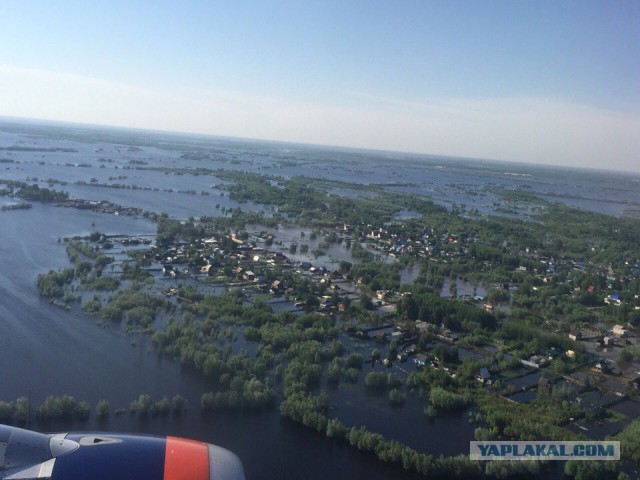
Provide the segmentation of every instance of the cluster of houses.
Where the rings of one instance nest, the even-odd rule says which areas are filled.
[[[343,311],[347,308],[343,302],[333,306],[332,299],[337,295],[350,301],[357,301],[360,297],[355,288],[340,288],[344,281],[342,274],[337,270],[331,271],[321,266],[315,266],[309,261],[295,262],[278,250],[268,250],[248,241],[238,238],[234,233],[224,238],[206,238],[194,245],[189,245],[185,242],[177,242],[174,246],[155,254],[154,259],[162,265],[162,273],[169,277],[185,276],[195,278],[205,275],[211,277],[221,276],[228,280],[229,276],[236,279],[230,285],[252,285],[263,291],[276,295],[295,296],[295,291],[282,278],[266,280],[264,275],[276,266],[283,272],[288,271],[305,277],[323,287],[330,295],[325,295],[318,299],[320,309],[334,307],[339,311]],[[226,251],[220,247],[227,242],[233,242],[233,249]],[[373,304],[383,308],[388,302],[378,301]]]
[[[283,279],[265,281],[264,272],[277,265],[283,270],[289,270],[323,285],[328,294],[319,298],[319,309],[335,308],[336,313],[346,310],[346,303],[332,304],[336,297],[358,300],[359,295],[355,286],[343,289],[340,285],[344,280],[340,272],[314,266],[311,262],[294,262],[281,252],[263,248],[245,238],[231,234],[223,238],[213,238],[204,239],[196,245],[178,244],[163,252],[164,258],[156,258],[162,265],[164,275],[173,276],[186,274],[216,276],[224,270],[225,277],[234,276],[239,283],[251,284],[273,294],[294,297],[295,293]],[[457,245],[460,237],[449,233],[440,235],[430,234],[425,231],[420,239],[408,239],[383,227],[367,233],[366,238],[374,248],[392,255],[431,255],[435,244]],[[425,322],[417,321],[414,327],[389,333],[382,341],[389,342],[395,339],[406,341],[408,335],[419,335],[427,333],[437,341],[454,345],[460,337],[454,332],[433,328]],[[618,344],[629,335],[629,330],[623,325],[615,325],[610,332],[598,332],[585,329],[573,331],[568,336],[573,340],[594,340],[598,348],[607,348]],[[440,368],[438,359],[423,353],[416,354],[416,344],[411,344],[398,354],[398,361],[406,361],[410,355],[417,366]],[[570,350],[566,352],[552,351],[533,355],[529,358],[519,359],[522,364],[530,368],[545,368],[556,355],[565,355],[570,358],[576,354]],[[397,293],[386,290],[375,291],[374,305],[380,312],[393,313],[399,297]],[[539,275],[549,278],[565,267],[562,261],[546,259]],[[483,367],[477,372],[476,379],[484,385],[491,385],[494,380],[488,369]],[[612,293],[605,298],[607,304],[619,305],[623,302],[620,294]],[[459,247],[448,251],[462,256],[466,249]],[[581,263],[569,266],[577,271],[585,267]],[[595,363],[603,366],[601,372],[606,373],[607,362]],[[222,248],[233,242],[233,249]],[[485,309],[493,309],[492,305],[486,302]],[[485,300],[478,296],[477,301]],[[637,383],[640,390],[640,379]]]
[[[458,244],[459,236],[451,233],[436,234],[433,230],[423,229],[420,235],[415,238],[397,233],[386,227],[380,227],[380,228],[369,230],[365,237],[371,244],[373,249],[392,256],[410,255],[425,258],[429,256],[437,256],[448,257],[459,256],[467,251],[467,248],[455,249],[449,249],[440,251],[440,246],[445,245],[454,245]]]

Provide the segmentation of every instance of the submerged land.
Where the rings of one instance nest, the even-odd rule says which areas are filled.
[[[640,179],[586,171],[564,172],[558,177],[529,166],[448,162],[444,159],[397,158],[369,153],[310,150],[292,151],[293,147],[157,137],[148,135],[5,125],[0,143],[4,174],[0,174],[1,215],[30,215],[33,204],[152,221],[156,232],[143,234],[102,231],[94,223],[87,231],[57,238],[67,255],[67,266],[43,271],[33,280],[40,294],[59,309],[126,333],[135,342],[150,338],[154,351],[199,372],[210,388],[189,405],[203,414],[240,411],[275,412],[322,435],[429,478],[534,477],[621,479],[636,475],[640,456],[640,243]],[[434,455],[410,429],[452,415],[467,424],[451,434],[464,443],[474,439],[559,440],[616,438],[622,441],[623,463],[568,462],[561,466],[531,462],[471,462],[464,450]],[[126,408],[134,415],[157,417],[185,414],[186,398],[152,398],[143,391]],[[72,397],[49,397],[34,413],[39,419],[89,417],[92,408]],[[3,422],[25,423],[25,400],[4,398],[0,410]],[[96,417],[115,415],[106,397],[95,406]]]

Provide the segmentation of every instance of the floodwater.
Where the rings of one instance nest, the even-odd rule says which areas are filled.
[[[67,191],[82,198],[110,197],[125,206],[134,206],[182,217],[217,214],[215,205],[234,207],[234,202],[220,196],[220,179],[215,176],[216,169],[256,172],[285,177],[298,176],[364,185],[382,185],[386,189],[420,196],[446,206],[500,215],[512,210],[525,214],[531,213],[527,205],[518,205],[496,193],[500,190],[525,192],[605,214],[621,216],[626,208],[640,208],[640,179],[638,175],[531,165],[382,152],[378,152],[207,137],[95,128],[34,126],[13,122],[0,122],[0,148],[12,147],[29,148],[53,147],[76,150],[71,152],[57,152],[0,150],[0,178],[22,180],[37,178],[42,185],[50,179],[67,181]],[[358,190],[336,187],[335,192],[357,197]],[[125,186],[119,189],[102,187],[98,184]],[[414,212],[402,211],[400,217],[414,216]],[[151,195],[141,195],[133,189],[142,189]],[[254,209],[259,207],[242,204],[243,209]]]
[[[199,403],[201,394],[212,390],[200,374],[154,352],[149,338],[144,336],[127,336],[119,331],[98,326],[94,319],[65,311],[38,296],[35,280],[38,273],[69,266],[63,243],[58,243],[58,237],[89,234],[93,229],[109,234],[146,234],[155,231],[155,225],[146,220],[36,205],[31,210],[3,212],[0,218],[0,261],[3,267],[0,271],[0,361],[3,365],[0,401],[12,401],[21,396],[30,396],[33,405],[38,405],[49,395],[69,394],[94,406],[100,398],[110,400],[112,414],[106,422],[93,419],[88,423],[58,422],[31,425],[47,431],[82,429],[180,435],[219,444],[236,452],[243,461],[248,479],[272,478],[347,479],[363,476],[374,479],[415,477],[398,467],[380,464],[375,457],[357,451],[340,442],[335,442],[279,416],[277,409],[264,412],[222,412],[207,416],[200,416]],[[192,407],[179,418],[156,418],[142,419],[128,414],[114,415],[116,409],[125,408],[141,394],[148,394],[157,401],[163,396],[183,395]]]
[[[69,394],[94,406],[99,399],[109,399],[112,413],[108,421],[77,424],[71,422],[34,425],[50,431],[93,428],[101,430],[180,435],[217,443],[236,452],[242,458],[248,478],[367,479],[408,479],[416,477],[395,466],[382,464],[370,454],[361,452],[280,417],[276,409],[264,412],[222,412],[202,417],[199,412],[200,395],[213,389],[201,375],[155,353],[147,336],[127,336],[117,329],[101,327],[91,318],[53,306],[38,296],[35,284],[37,274],[69,266],[64,247],[57,239],[98,231],[109,234],[147,235],[155,232],[155,224],[145,219],[94,213],[34,203],[32,210],[0,211],[0,359],[2,366],[0,400],[9,401],[28,394],[36,406],[49,395]],[[593,210],[620,215],[626,206],[640,205],[638,177],[487,162],[483,163],[442,158],[221,139],[75,127],[63,129],[0,123],[0,147],[65,148],[73,152],[0,150],[0,179],[26,181],[44,186],[60,180],[68,183],[53,187],[67,191],[74,197],[93,200],[108,200],[121,205],[170,214],[178,218],[223,215],[222,208],[261,209],[255,205],[234,203],[219,187],[222,181],[212,173],[215,169],[261,172],[285,177],[296,175],[365,184],[380,183],[387,189],[420,195],[450,207],[453,203],[495,214],[504,203],[493,190],[521,188],[558,200],[588,197],[582,204]],[[464,413],[441,415],[431,422],[424,417],[420,397],[409,394],[405,407],[390,408],[387,396],[365,391],[360,385],[340,384],[337,388],[325,387],[330,396],[333,414],[349,425],[364,425],[434,455],[466,453],[474,432]],[[150,394],[154,399],[181,394],[189,400],[190,410],[180,417],[140,419],[129,414],[115,415],[114,410],[125,407],[140,394]],[[345,245],[331,245],[323,257],[300,256],[319,266],[333,266],[341,260],[353,261]],[[407,268],[401,273],[403,282],[413,281],[419,270]],[[312,245],[308,236],[300,239],[300,231],[291,233],[290,241]],[[474,288],[458,282],[458,295]],[[368,343],[361,346],[363,355],[375,346]],[[277,239],[287,242],[286,231],[279,231]],[[0,198],[1,205],[16,203],[13,199]],[[178,174],[162,169],[192,169]],[[117,184],[122,188],[107,188],[98,184]],[[401,212],[401,216],[412,216],[414,212]],[[403,368],[415,368],[410,361]]]

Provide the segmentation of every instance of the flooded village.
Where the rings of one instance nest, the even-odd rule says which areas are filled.
[[[157,429],[171,421],[175,427],[204,432],[211,422],[226,422],[222,428],[239,451],[255,452],[259,446],[232,432],[247,417],[265,438],[275,434],[283,459],[296,447],[289,438],[304,439],[337,455],[346,450],[369,454],[366,466],[375,479],[381,459],[398,479],[409,475],[494,478],[523,475],[562,478],[562,467],[527,461],[526,473],[519,466],[498,467],[471,462],[467,456],[469,440],[551,438],[552,440],[621,438],[630,445],[623,469],[633,475],[634,439],[640,417],[640,253],[637,220],[584,211],[545,198],[545,192],[556,185],[550,180],[535,192],[527,176],[504,175],[500,169],[475,185],[463,182],[470,174],[449,172],[428,163],[423,170],[408,161],[426,183],[443,174],[436,188],[446,201],[419,194],[419,184],[407,182],[402,169],[381,159],[380,171],[370,171],[359,155],[351,158],[348,171],[329,155],[313,177],[305,155],[284,159],[255,153],[254,146],[225,145],[225,152],[208,154],[208,147],[170,144],[129,147],[103,142],[100,146],[60,141],[73,151],[28,149],[7,153],[6,179],[0,181],[5,235],[26,238],[22,250],[5,250],[7,265],[15,265],[3,288],[16,292],[6,307],[17,335],[21,335],[20,300],[25,290],[40,294],[44,312],[65,332],[65,318],[126,340],[116,349],[118,358],[130,358],[118,348],[133,349],[149,379],[154,357],[173,373],[171,392],[159,380],[132,384],[121,392],[99,388],[100,393],[67,386],[64,392],[96,403],[96,415],[84,404],[83,417],[35,407],[41,421],[112,422],[112,428]],[[19,423],[24,401],[0,398],[4,421]],[[47,175],[35,175],[43,154],[50,157]],[[186,399],[188,408],[172,410],[171,398]],[[49,406],[64,398],[53,383]],[[35,225],[48,225],[42,240]],[[82,156],[82,161],[70,162],[61,156]],[[46,331],[46,320],[30,327]],[[339,172],[352,172],[348,183]],[[589,181],[616,182],[589,176]],[[259,460],[248,467],[259,471]]]
[[[411,292],[386,289],[370,290],[361,279],[349,274],[354,261],[351,251],[354,242],[378,261],[392,264],[404,255],[416,262],[420,259],[438,257],[445,261],[465,257],[470,249],[459,245],[461,235],[445,232],[433,243],[427,234],[418,239],[405,238],[385,228],[355,231],[350,224],[330,229],[307,231],[299,227],[283,227],[285,241],[279,240],[279,229],[246,230],[200,238],[192,242],[179,239],[163,247],[136,249],[134,257],[147,272],[151,272],[161,286],[161,294],[178,302],[193,301],[179,294],[186,287],[207,295],[235,289],[248,304],[263,302],[274,312],[312,312],[335,319],[341,336],[358,342],[365,362],[383,367],[405,379],[412,373],[425,369],[439,370],[455,380],[460,363],[466,359],[476,363],[475,379],[488,392],[511,402],[523,403],[558,398],[576,407],[575,416],[565,420],[564,428],[592,439],[603,439],[620,431],[640,414],[640,371],[635,363],[621,358],[623,348],[637,345],[637,331],[632,325],[592,325],[570,329],[562,335],[584,347],[586,360],[580,368],[561,371],[549,367],[554,359],[574,360],[576,352],[552,347],[519,357],[512,355],[499,341],[478,343],[460,331],[453,331],[428,319],[410,319],[403,305],[413,296]],[[509,301],[490,301],[486,295],[488,291],[503,290],[506,299],[514,288],[508,284],[474,285],[463,277],[446,277],[440,292],[441,297],[468,303],[491,313],[509,311]],[[563,262],[524,251],[523,258],[533,258],[543,266],[532,274],[544,285],[554,276],[585,270],[584,262]],[[128,246],[150,246],[151,238],[103,237],[93,244],[96,249],[103,248],[104,241],[123,245],[121,255],[125,260]],[[329,257],[322,250],[309,254],[309,243],[316,247],[323,242],[340,250]],[[609,293],[601,299],[603,304],[619,307],[623,301],[618,293]],[[352,304],[369,314],[364,317],[353,315]],[[450,284],[461,284],[462,295],[452,294]],[[638,295],[632,298],[630,309],[640,310]],[[417,278],[419,267],[411,265],[397,270],[416,270]],[[433,247],[442,244],[457,247],[448,250]],[[102,204],[90,207],[103,212]],[[609,281],[615,279],[609,270]]]

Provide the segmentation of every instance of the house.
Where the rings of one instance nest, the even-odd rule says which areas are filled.
[[[244,245],[244,241],[237,237],[235,233],[232,233],[230,236],[231,239],[235,244],[240,245]]]
[[[427,356],[424,354],[419,354],[415,356],[414,361],[415,364],[420,367],[425,366],[427,361]]]
[[[169,264],[164,264],[166,265],[163,265],[162,271],[165,276],[175,276],[175,273],[173,265]]]
[[[270,288],[273,293],[277,293],[280,291],[281,285],[282,285],[280,280],[276,280],[274,281],[273,281]]]
[[[492,376],[486,367],[481,367],[476,377],[476,379],[481,383],[490,385],[492,382]]]
[[[577,341],[581,339],[582,337],[582,333],[578,331],[571,331],[568,336],[572,340]]]
[[[594,366],[594,369],[599,372],[606,373],[610,372],[610,368],[608,364],[604,361],[599,361],[601,362],[597,362]]]
[[[619,293],[613,293],[604,298],[604,302],[607,304],[611,305],[620,306],[622,301]]]
[[[458,341],[460,337],[460,335],[449,330],[450,329],[445,329],[441,331],[436,333],[435,332],[435,337],[439,340],[449,343],[454,343]]]
[[[212,267],[212,265],[208,264],[201,267],[200,272],[209,275],[213,275],[215,272],[215,268]]]
[[[255,274],[251,271],[246,271],[245,273],[244,271],[243,278],[244,280],[253,282],[256,278]]]
[[[417,332],[420,334],[424,334],[429,332],[429,328],[427,323],[423,321],[417,320],[415,324]]]
[[[621,325],[615,325],[612,330],[612,334],[615,336],[620,337],[624,337],[627,335],[628,331]]]
[[[387,290],[377,290],[376,293],[376,297],[380,300],[385,300],[387,297],[389,293],[389,291]]]
[[[548,356],[538,355],[532,355],[528,360],[522,359],[519,360],[521,364],[529,367],[536,368],[544,367],[549,363]]]

